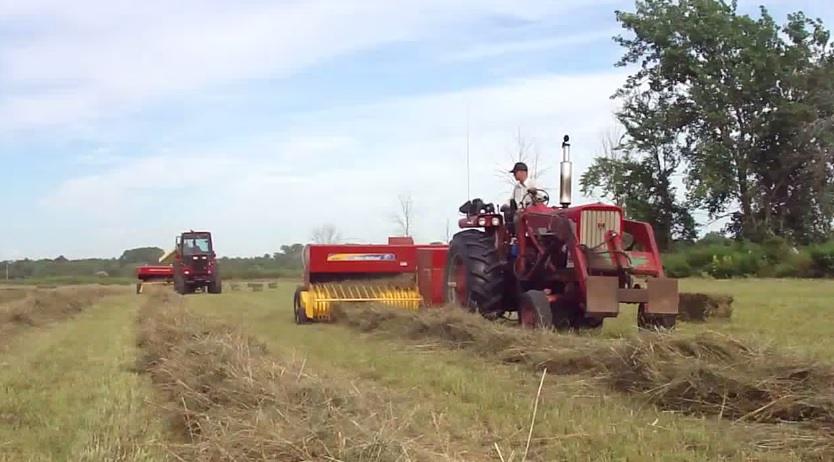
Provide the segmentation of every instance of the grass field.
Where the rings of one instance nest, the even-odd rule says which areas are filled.
[[[298,326],[291,321],[292,283],[260,292],[226,291],[221,295],[177,296],[163,290],[134,296],[129,288],[71,288],[0,295],[0,384],[0,460],[157,460],[532,461],[594,461],[834,460],[834,367],[828,362],[834,350],[829,330],[834,309],[834,287],[827,281],[755,280],[723,281],[683,280],[682,290],[729,293],[735,297],[733,319],[680,325],[674,335],[637,334],[633,310],[607,322],[602,332],[586,335],[527,333],[452,312],[417,314],[374,307],[344,309],[340,323]]]

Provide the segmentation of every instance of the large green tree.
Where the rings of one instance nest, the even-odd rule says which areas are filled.
[[[830,233],[833,215],[831,190],[832,170],[830,123],[832,106],[832,54],[828,47],[829,35],[819,20],[811,20],[801,13],[792,14],[781,28],[762,6],[758,18],[738,13],[736,1],[706,0],[638,0],[632,12],[616,11],[616,19],[629,34],[614,39],[625,51],[617,66],[638,66],[615,96],[625,101],[617,117],[627,128],[627,149],[640,154],[638,165],[649,170],[642,181],[643,189],[654,195],[668,217],[657,222],[663,228],[671,217],[678,229],[688,228],[689,215],[685,208],[677,207],[664,182],[680,167],[685,170],[689,207],[706,209],[712,219],[731,215],[731,228],[738,236],[758,240],[775,233],[800,241],[818,240]]]

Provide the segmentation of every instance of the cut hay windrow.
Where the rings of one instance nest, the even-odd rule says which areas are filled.
[[[168,411],[174,437],[165,446],[179,460],[198,461],[233,461],[256,460],[283,461],[429,461],[452,460],[456,458],[421,449],[415,442],[404,436],[407,419],[401,422],[393,415],[387,402],[380,395],[347,382],[328,381],[309,373],[303,362],[283,359],[268,352],[265,344],[235,328],[211,323],[191,312],[183,305],[180,297],[166,293],[154,293],[140,311],[138,344],[141,352],[136,368],[150,376],[153,382],[162,392],[159,405]]]
[[[23,297],[0,305],[0,338],[7,338],[12,332],[22,328],[40,326],[67,319],[90,307],[105,297],[125,293],[123,288],[103,286],[81,286],[50,290],[26,290]]]
[[[20,288],[0,288],[0,304],[4,304],[10,302],[16,301],[24,298],[32,292],[34,291]]]
[[[536,370],[546,369],[550,374],[586,374],[616,390],[641,396],[660,408],[701,416],[715,416],[736,421],[765,423],[802,422],[816,429],[834,430],[834,366],[783,354],[772,349],[748,345],[719,334],[709,333],[684,337],[681,333],[665,334],[649,333],[626,339],[605,339],[538,331],[527,331],[486,321],[479,316],[451,308],[415,312],[392,309],[383,305],[353,306],[345,303],[335,310],[337,321],[357,330],[393,338],[436,342],[442,346],[460,349],[497,362],[520,364]]]

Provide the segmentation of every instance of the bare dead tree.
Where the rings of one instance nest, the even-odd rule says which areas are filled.
[[[510,185],[514,185],[516,181],[507,167],[517,162],[523,162],[527,164],[529,169],[530,177],[539,178],[547,172],[551,167],[545,166],[539,169],[540,151],[535,140],[524,137],[518,127],[513,147],[508,150],[508,164],[499,166],[497,172],[499,178],[505,183]]]
[[[340,235],[334,225],[330,224],[326,224],[313,230],[311,237],[312,242],[316,244],[335,244],[339,243],[341,239]]]
[[[413,226],[414,210],[414,205],[413,200],[410,194],[403,194],[398,197],[398,211],[394,214],[392,218],[402,236],[411,236]]]

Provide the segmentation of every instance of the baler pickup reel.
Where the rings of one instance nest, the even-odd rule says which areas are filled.
[[[340,303],[379,303],[403,309],[417,310],[422,306],[442,302],[442,274],[445,263],[446,245],[415,245],[412,239],[391,237],[387,245],[307,245],[303,251],[304,284],[296,288],[293,304],[294,319],[297,324],[331,320],[333,306]]]

